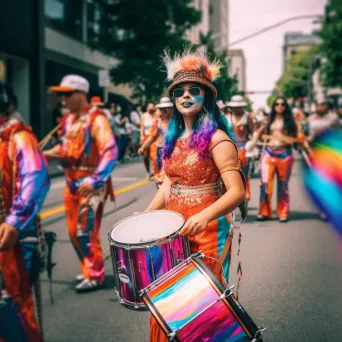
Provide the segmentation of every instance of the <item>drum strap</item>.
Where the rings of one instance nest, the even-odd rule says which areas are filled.
[[[214,274],[219,274],[222,269],[224,262],[228,255],[230,254],[232,245],[233,235],[233,231],[232,229],[225,243],[222,253],[217,262],[214,268]]]

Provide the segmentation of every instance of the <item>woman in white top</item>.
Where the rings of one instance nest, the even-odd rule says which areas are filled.
[[[142,145],[149,137],[151,128],[156,118],[155,117],[156,108],[154,104],[150,102],[147,106],[146,111],[142,116],[141,118],[140,135],[140,144]],[[144,151],[144,164],[149,177],[151,177],[150,168],[150,157],[152,160],[154,156],[156,159],[156,153],[153,153],[153,145]]]

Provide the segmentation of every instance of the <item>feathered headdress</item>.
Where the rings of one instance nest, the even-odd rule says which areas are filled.
[[[176,54],[173,60],[167,51],[165,52],[164,63],[167,69],[167,79],[173,83],[168,87],[168,92],[172,97],[172,91],[176,85],[187,82],[192,82],[204,85],[213,91],[214,96],[217,97],[217,90],[212,84],[220,75],[220,69],[222,66],[220,62],[216,60],[210,62],[209,57],[205,51],[191,52],[189,48],[181,54]]]

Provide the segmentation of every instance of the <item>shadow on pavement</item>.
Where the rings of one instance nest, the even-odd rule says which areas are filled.
[[[317,220],[322,221],[318,213],[310,212],[290,211],[289,220],[290,221],[298,221],[313,220]],[[258,213],[254,214],[249,213],[246,220],[246,223],[253,223],[258,222],[261,224],[266,224],[269,222],[277,221],[278,219],[275,213],[273,213],[273,218],[265,221],[257,221],[256,217]],[[248,208],[249,212],[250,210],[254,210],[257,208],[250,207],[252,208]]]

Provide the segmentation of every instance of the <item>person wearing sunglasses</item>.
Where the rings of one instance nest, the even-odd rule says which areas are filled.
[[[272,218],[272,199],[274,180],[275,176],[277,176],[278,187],[277,216],[280,222],[284,223],[288,221],[289,215],[289,191],[288,186],[292,168],[294,163],[294,159],[292,151],[294,142],[304,143],[305,137],[300,125],[296,122],[291,109],[289,105],[284,97],[277,97],[273,104],[268,124],[261,129],[260,133],[267,133],[263,135],[264,143],[264,149],[261,158],[261,188],[259,213],[256,219],[263,221]]]
[[[162,151],[164,144],[164,137],[168,127],[169,121],[172,115],[173,103],[169,97],[162,97],[159,104],[155,105],[160,114],[153,124],[150,131],[150,135],[137,152],[141,155],[144,155],[145,151],[151,146],[151,144],[155,143],[157,148],[157,156],[156,161],[158,172],[154,174],[155,181],[158,188],[160,187],[163,182],[164,178],[163,164],[162,159]]]
[[[68,75],[63,78],[61,84],[50,88],[53,91],[61,94],[69,113],[62,118],[61,137],[62,142],[50,150],[43,152],[48,159],[57,158],[63,167],[66,180],[64,199],[68,232],[72,243],[79,258],[82,274],[76,276],[78,283],[75,288],[76,292],[83,292],[95,290],[103,287],[104,277],[104,260],[99,237],[102,215],[108,194],[113,199],[113,191],[110,177],[117,158],[117,148],[111,126],[104,112],[99,108],[88,103],[87,96],[89,89],[89,82],[79,75]]]
[[[163,153],[164,168],[165,174],[164,181],[146,211],[159,210],[166,208],[182,214],[186,220],[180,234],[189,236],[192,254],[201,250],[207,256],[204,260],[221,283],[228,280],[228,272],[230,257],[223,254],[223,273],[221,267],[217,267],[218,261],[223,252],[224,246],[230,246],[232,232],[229,213],[245,201],[245,193],[244,178],[239,164],[237,148],[230,138],[226,122],[216,103],[217,91],[213,82],[219,75],[220,65],[216,62],[210,62],[205,54],[186,51],[173,60],[166,54],[165,61],[169,80],[173,82],[168,89],[168,94],[174,98],[175,104],[172,115],[165,138]],[[150,328],[150,342],[164,342],[169,341],[155,320],[151,317]]]

